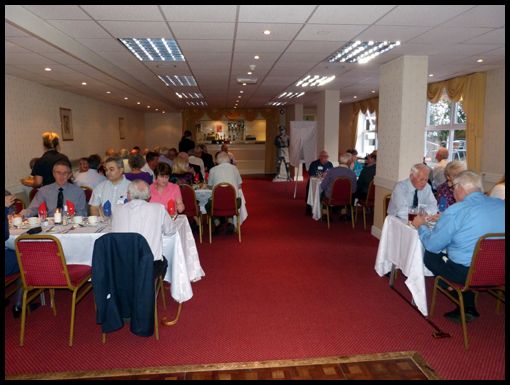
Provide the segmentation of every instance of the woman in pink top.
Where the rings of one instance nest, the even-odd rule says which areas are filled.
[[[154,202],[163,204],[166,208],[169,200],[174,199],[176,206],[177,213],[181,213],[185,210],[180,189],[177,185],[169,182],[171,171],[169,164],[162,162],[157,164],[154,170],[156,181],[150,186],[151,196],[149,202]]]

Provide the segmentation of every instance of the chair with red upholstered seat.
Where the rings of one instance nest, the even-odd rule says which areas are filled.
[[[504,297],[495,291],[498,290],[504,290],[505,284],[505,233],[490,233],[479,238],[475,247],[470,267],[464,284],[460,284],[454,283],[441,276],[437,276],[434,283],[434,288],[431,306],[431,318],[434,314],[437,290],[441,291],[450,299],[460,307],[461,317],[461,322],[463,331],[465,350],[469,349],[466,324],[464,303],[462,293],[469,291],[488,291],[497,297],[499,301],[504,301]],[[439,286],[440,281],[444,282],[456,291],[459,299],[458,300],[446,289]]]
[[[202,233],[203,229],[202,224],[202,215],[199,208],[197,204],[196,195],[194,189],[190,185],[186,184],[179,184],[181,194],[185,208],[185,210],[182,214],[186,215],[188,218],[192,218],[196,217],[198,220],[199,231],[200,239],[200,243],[202,243]]]
[[[72,346],[74,330],[75,309],[76,305],[92,288],[91,283],[84,288],[91,276],[91,267],[86,265],[67,265],[61,243],[56,237],[49,235],[22,235],[15,239],[15,247],[21,274],[24,292],[23,298],[20,343],[23,347],[27,306],[30,302],[46,289],[50,289],[50,294],[54,315],[57,315],[54,293],[54,289],[68,289],[73,292],[69,346]],[[28,294],[35,289],[35,293]]]
[[[29,198],[30,202],[31,202],[39,190],[38,188],[36,189],[33,188],[30,192],[29,194]]]
[[[240,217],[237,206],[236,192],[234,186],[228,183],[219,183],[214,188],[212,194],[212,201],[211,210],[208,214],[209,225],[210,243],[212,243],[212,232],[211,225],[213,216],[237,216],[237,231],[239,235],[239,242],[241,242],[241,230]]]
[[[321,208],[324,208],[326,205],[327,211],[328,230],[330,228],[329,211],[329,206],[350,206],[351,210],[351,214],[352,226],[354,229],[354,210],[352,204],[352,182],[350,178],[343,176],[341,177],[337,177],[333,182],[331,190],[330,197],[328,198],[324,196],[321,202]]]
[[[87,186],[81,186],[81,187],[85,193],[86,198],[86,202],[89,203],[93,190],[93,189]]]
[[[366,207],[370,207],[368,206],[374,207],[375,203],[375,189],[374,180],[372,180],[369,185],[368,193],[367,194],[366,199],[358,199],[356,206],[356,223],[357,221],[357,205],[362,206],[363,210],[364,224],[364,229],[366,229]]]

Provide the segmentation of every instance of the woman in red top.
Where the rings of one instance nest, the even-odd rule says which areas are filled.
[[[181,213],[185,210],[180,189],[177,185],[169,182],[171,171],[169,164],[162,162],[157,164],[154,170],[156,181],[150,186],[151,196],[149,202],[154,202],[163,204],[166,208],[169,200],[174,199],[176,206],[177,213]]]

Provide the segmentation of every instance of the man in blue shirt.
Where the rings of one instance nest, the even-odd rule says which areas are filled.
[[[329,157],[328,153],[325,151],[321,151],[319,155],[319,159],[316,160],[311,163],[309,169],[309,177],[315,177],[318,173],[323,174],[327,172],[328,170],[333,168],[333,164],[328,161]],[[310,180],[308,180],[306,188],[305,202],[308,202],[308,197],[310,182]],[[307,204],[306,211],[306,216],[312,216],[312,207]]]
[[[421,240],[426,250],[424,258],[425,265],[435,276],[440,275],[453,282],[463,284],[466,279],[471,262],[475,246],[479,238],[488,233],[505,233],[505,201],[485,196],[481,179],[475,172],[467,170],[458,174],[454,181],[454,194],[457,204],[448,207],[444,213],[440,216],[433,230],[429,231],[424,218],[417,216],[413,221],[413,225],[417,228]],[[466,318],[466,322],[470,322],[479,317],[474,304],[474,291],[468,291],[463,294]],[[446,318],[457,323],[461,323],[460,308],[458,307],[454,311],[444,314]],[[448,254],[441,253],[448,246]],[[456,295],[454,290],[449,294]]]

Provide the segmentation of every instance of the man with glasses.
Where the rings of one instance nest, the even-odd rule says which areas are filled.
[[[67,161],[58,161],[53,168],[53,175],[55,179],[54,183],[41,187],[30,204],[28,208],[24,209],[20,213],[24,218],[38,216],[38,208],[44,201],[46,204],[48,217],[53,217],[56,208],[63,208],[67,200],[73,203],[75,207],[75,214],[79,216],[87,216],[86,199],[84,191],[79,187],[72,184],[68,183],[68,179],[72,176],[71,169]]]
[[[388,214],[397,216],[400,212],[401,216],[404,209],[406,212],[408,207],[418,207],[425,206],[425,210],[428,214],[433,215],[437,214],[438,211],[437,202],[433,194],[431,187],[428,183],[430,169],[422,163],[413,165],[410,171],[410,176],[408,179],[398,182],[395,186],[392,193],[390,202],[387,210]],[[407,217],[407,212],[405,214]]]

